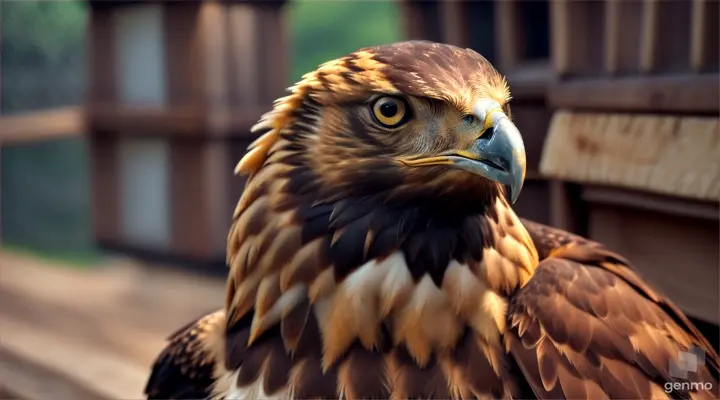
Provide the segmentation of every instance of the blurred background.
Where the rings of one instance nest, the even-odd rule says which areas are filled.
[[[138,398],[153,359],[169,333],[190,319],[221,306],[224,298],[224,246],[231,213],[242,191],[243,179],[232,175],[232,169],[254,137],[248,130],[287,87],[319,64],[362,47],[410,39],[426,39],[473,48],[491,60],[508,79],[513,93],[513,118],[525,137],[529,165],[528,180],[517,206],[518,214],[599,240],[633,260],[644,277],[679,304],[716,346],[718,342],[720,266],[720,153],[719,0],[533,1],[340,1],[14,1],[0,0],[0,397],[43,398]]]

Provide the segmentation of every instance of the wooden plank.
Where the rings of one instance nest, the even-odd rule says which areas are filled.
[[[550,16],[552,29],[551,32],[551,57],[555,71],[559,75],[564,75],[569,71],[570,57],[570,47],[569,38],[570,34],[569,7],[569,0],[555,0],[551,2]]]
[[[159,135],[196,136],[203,132],[204,126],[204,116],[201,108],[193,107],[144,108],[116,107],[95,103],[91,103],[86,109],[86,126],[96,134],[102,135],[113,134],[134,135],[138,136],[149,135]]]
[[[622,113],[586,113],[561,110],[555,112],[545,141],[540,169],[543,174],[558,179],[583,183],[610,185],[703,201],[714,201],[720,198],[720,143],[717,139],[720,134],[720,118],[710,117]]]
[[[58,371],[39,362],[30,361],[24,354],[19,354],[0,345],[0,387],[10,393],[5,396],[0,391],[0,398],[15,398],[27,400],[64,399],[111,400],[111,398],[103,395],[67,377],[62,371]]]
[[[226,159],[228,153],[226,149],[231,145],[230,141],[224,140],[205,141],[201,142],[188,140],[171,142],[171,169],[170,188],[173,201],[170,221],[171,225],[172,251],[185,257],[201,260],[212,260],[224,258],[225,240],[230,224],[234,204],[230,206],[225,183],[227,174],[231,173],[232,169],[226,169],[229,163]]]
[[[702,219],[712,221],[718,221],[720,218],[720,206],[718,202],[696,201],[684,198],[679,198],[640,191],[630,190],[607,186],[603,186],[590,185],[584,187],[582,191],[582,196],[583,200],[594,203],[650,210],[661,213],[674,215],[684,217]]]
[[[720,238],[717,221],[712,221],[662,213],[644,208],[617,206],[591,202],[589,214],[590,238],[598,241],[627,258],[648,283],[675,302],[688,315],[716,324],[720,321],[720,298],[717,287],[719,279],[720,249],[718,245]],[[713,338],[712,330],[704,330],[704,334],[717,345],[717,332]]]
[[[549,180],[550,202],[550,225],[562,229],[572,232],[574,227],[576,224],[572,206],[573,202],[569,193],[565,182],[558,180]]]
[[[255,11],[257,20],[256,29],[257,34],[255,37],[258,42],[258,57],[255,62],[260,66],[257,71],[259,75],[254,78],[259,80],[260,88],[257,100],[257,105],[271,105],[274,100],[282,95],[287,85],[286,54],[286,43],[284,23],[284,14],[280,4],[271,2],[263,7],[256,7]]]
[[[99,102],[109,104],[114,104],[116,100],[117,68],[115,45],[115,27],[112,8],[102,2],[92,2],[88,19],[87,45],[88,53],[88,103]]]
[[[121,215],[119,185],[119,167],[117,147],[117,138],[111,137],[105,137],[97,131],[98,134],[89,136],[89,171],[92,184],[91,192],[93,239],[96,243],[119,240]]]
[[[519,5],[517,1],[513,0],[497,1],[494,8],[495,16],[495,30],[496,44],[497,66],[501,71],[508,72],[514,70],[520,62],[522,57],[521,50],[521,40],[523,33],[523,27],[520,23],[518,14]]]
[[[81,108],[71,107],[45,111],[24,113],[20,114],[6,115],[0,118],[0,144],[25,143],[37,141],[59,139],[78,136],[84,133],[85,129],[82,112]]]
[[[641,71],[645,73],[650,73],[655,69],[657,48],[658,44],[657,38],[658,22],[658,0],[643,0],[642,42],[641,55]]]
[[[232,106],[247,107],[256,106],[257,99],[259,99],[260,84],[257,78],[261,65],[258,61],[259,52],[258,48],[260,44],[256,37],[258,30],[256,26],[258,22],[253,9],[245,5],[235,5],[228,8],[227,14],[229,19],[227,36],[229,54],[227,58],[228,64],[228,85],[230,86],[231,102]]]
[[[443,43],[451,44],[463,48],[468,47],[467,29],[467,25],[463,23],[464,17],[464,12],[463,14],[465,4],[461,1],[444,1],[440,3],[440,15],[443,39]]]
[[[527,102],[519,102],[511,107],[512,118],[517,127],[522,133],[526,151],[527,159],[527,170],[535,172],[539,170],[539,166],[543,151],[543,147],[549,124],[552,115],[552,111],[542,104]]]
[[[662,71],[687,71],[690,65],[690,13],[691,2],[686,0],[645,0],[642,34],[641,71],[647,73]]]
[[[604,10],[605,2],[597,0],[581,1],[573,1],[561,0],[553,2],[551,10],[553,54],[556,71],[559,75],[597,75],[603,69],[604,29],[604,23],[605,15]]]
[[[144,108],[116,107],[95,104],[89,105],[86,111],[86,126],[98,135],[170,136],[183,137],[199,137],[207,130],[212,129],[214,137],[241,137],[251,135],[249,128],[257,122],[262,114],[270,110],[270,106],[218,108],[205,111],[196,107]]]
[[[548,91],[548,97],[552,105],[558,108],[581,110],[669,113],[696,113],[717,115],[720,111],[720,74],[683,74],[679,75],[632,77],[615,79],[571,80],[551,85]]]
[[[553,79],[553,72],[549,61],[538,61],[530,63],[525,63],[511,70],[506,73],[506,78],[510,87],[513,100],[510,104],[516,104],[522,102],[545,103],[547,89],[549,84]]]
[[[418,3],[407,0],[398,0],[397,4],[398,4],[400,11],[404,34],[406,39],[410,40],[413,39],[422,39],[423,37],[422,21],[419,15],[419,10]]]
[[[637,1],[607,1],[605,7],[605,54],[604,59],[606,72],[610,75],[640,71],[640,42],[642,19],[642,3]]]
[[[443,34],[441,26],[440,9],[440,2],[437,0],[428,0],[424,1],[412,0],[399,0],[405,35],[407,39],[418,39],[429,40],[439,42],[443,42]]]
[[[0,264],[2,268],[0,314],[2,333],[0,337],[0,387],[23,399],[140,399],[153,360],[166,343],[165,338],[180,326],[205,313],[219,308],[223,305],[224,280],[185,274],[169,268],[150,268],[130,261],[106,260],[92,268],[80,269],[36,258],[0,250]]]
[[[695,72],[716,71],[720,68],[720,28],[718,20],[720,13],[720,1],[716,0],[693,0],[692,6],[691,39],[691,64],[692,68]]]
[[[3,79],[2,76],[2,44],[3,42],[2,29],[0,26],[0,118],[2,115],[3,104],[2,91],[3,93],[2,86]],[[2,225],[3,227],[2,220],[2,146],[0,143],[0,243],[2,243],[2,231],[3,233]],[[0,2],[0,21],[4,20],[3,19],[4,2]]]
[[[195,2],[166,2],[162,4],[164,15],[163,27],[164,37],[165,77],[167,84],[167,104],[171,107],[185,107],[202,106],[206,99],[205,87],[206,82],[200,78],[204,71],[200,64],[206,60],[206,55],[201,52],[209,45],[198,39],[199,31],[202,25],[198,20],[201,11],[212,5]]]

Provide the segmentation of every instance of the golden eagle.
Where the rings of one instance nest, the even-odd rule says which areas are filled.
[[[228,278],[225,309],[201,318],[176,333],[156,361],[145,392],[151,398],[299,399],[512,398],[717,398],[718,354],[675,305],[646,284],[623,257],[585,238],[519,218],[510,207],[524,183],[526,159],[522,138],[510,118],[508,84],[486,59],[474,51],[422,40],[362,49],[324,64],[301,79],[252,130],[264,133],[251,146],[236,170],[250,176],[233,218],[227,245]],[[682,354],[705,355],[704,363],[681,363]],[[685,379],[672,371],[671,364],[688,371]]]

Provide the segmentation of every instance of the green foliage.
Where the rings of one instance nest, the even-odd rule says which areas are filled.
[[[295,0],[288,4],[289,41],[292,61],[291,81],[295,82],[305,73],[313,70],[320,64],[363,47],[395,42],[402,39],[402,27],[400,23],[400,11],[396,1],[388,0],[377,1],[357,0]]]
[[[27,251],[32,250],[68,260],[84,259],[91,248],[91,219],[88,156],[83,139],[68,139],[50,142],[3,146],[0,162],[2,193],[2,212],[3,245],[12,244]],[[85,33],[86,3],[81,1],[2,1],[1,25],[2,32],[2,113],[7,114],[83,103],[85,82]]]
[[[4,44],[3,49],[3,56],[13,61],[7,67],[11,69],[16,66],[29,66],[43,64],[49,64],[58,69],[69,64],[73,66],[76,62],[78,52],[82,52],[84,43],[86,3],[78,1],[4,1],[2,19]]]

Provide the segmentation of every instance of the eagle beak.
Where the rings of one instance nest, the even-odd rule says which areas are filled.
[[[510,187],[510,199],[514,203],[519,196],[524,182],[526,170],[526,155],[521,134],[515,125],[511,122],[498,103],[491,100],[484,99],[477,102],[474,107],[473,113],[483,124],[481,134],[468,149],[457,151],[450,151],[431,157],[403,159],[399,161],[408,166],[421,166],[444,165],[465,170]]]
[[[482,176],[510,187],[510,197],[513,204],[517,199],[522,189],[526,172],[526,155],[523,141],[520,132],[503,111],[498,103],[488,100],[481,100],[476,103],[472,113],[484,122],[483,133],[475,141],[470,148],[457,154],[453,159],[453,165],[457,167]]]

